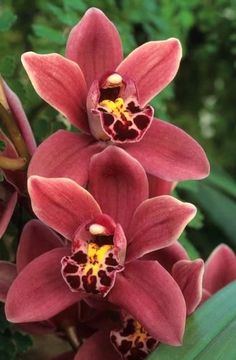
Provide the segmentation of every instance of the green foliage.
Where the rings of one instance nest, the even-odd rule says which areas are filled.
[[[3,152],[5,148],[5,144],[4,141],[0,140],[0,153],[2,150]]]
[[[182,346],[177,348],[161,344],[154,353],[147,358],[150,360],[213,360],[224,360],[222,359],[233,360],[236,358],[235,336],[236,324],[236,309],[235,305],[236,291],[236,281],[226,287],[206,302],[192,315],[188,319],[183,344]]]
[[[7,321],[4,314],[4,308],[3,304],[0,304],[0,360],[16,360],[32,346],[32,341],[30,337],[20,332],[12,327]]]

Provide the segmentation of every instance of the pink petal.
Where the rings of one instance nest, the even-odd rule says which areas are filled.
[[[108,214],[117,222],[119,222],[126,230],[134,211],[139,204],[148,197],[148,184],[145,172],[139,163],[120,148],[114,146],[110,146],[102,152],[93,156],[90,163],[89,176],[89,189],[102,208],[103,212]]]
[[[17,323],[24,322],[41,321],[49,319],[81,299],[81,293],[73,293],[68,290],[68,288],[61,275],[61,258],[70,252],[65,248],[57,248],[45,253],[34,260],[25,267],[17,277],[10,288],[7,297],[5,311],[9,321]]]
[[[8,104],[10,108],[12,114],[16,122],[20,129],[22,135],[29,151],[31,155],[32,155],[36,148],[36,144],[33,133],[30,126],[21,103],[18,97],[17,96],[9,87],[4,81],[3,83],[4,89]]]
[[[213,294],[228,284],[236,279],[236,257],[234,252],[225,244],[221,244],[214,250],[208,259],[205,265],[204,283],[204,288]]]
[[[5,302],[7,295],[9,289],[16,276],[16,265],[6,261],[0,261],[0,300],[1,302]]]
[[[75,360],[93,360],[96,353],[96,360],[121,360],[120,356],[116,351],[110,341],[109,333],[104,331],[98,331],[93,335],[86,340],[85,341],[78,351],[74,359]]]
[[[146,254],[141,258],[144,260],[155,260],[159,262],[167,271],[171,273],[172,268],[175,263],[180,260],[187,260],[189,259],[188,255],[186,251],[180,243],[177,242],[172,244],[172,245],[162,249]]]
[[[173,267],[172,274],[174,278],[178,284],[183,293],[186,302],[187,312],[187,316],[194,312],[197,307],[200,303],[202,298],[202,287],[204,268],[204,263],[202,259],[198,259],[194,261],[186,260],[181,260],[176,263]]]
[[[202,304],[209,299],[212,295],[212,294],[205,289],[203,288],[202,294],[202,298],[200,304],[200,305]]]
[[[88,86],[88,88],[95,79],[100,79],[106,72],[113,72],[122,59],[122,47],[119,35],[113,23],[105,16],[103,12],[95,8],[91,8],[86,13],[81,20],[72,30],[69,36],[66,49],[66,57],[78,63],[84,74]]]
[[[156,119],[154,119],[150,127],[141,141],[137,143],[129,144],[122,146],[124,148],[143,165],[146,171],[151,174],[167,181],[175,181],[195,179],[200,179],[206,177],[209,172],[209,164],[205,153],[199,144],[191,137],[179,128],[166,122]]]
[[[135,212],[129,228],[129,243],[127,251],[128,257],[128,261],[142,256],[147,253],[166,247],[170,245],[177,240],[186,226],[196,214],[196,210],[195,206],[189,203],[184,203],[168,195],[165,195],[147,200],[140,205]]]
[[[22,231],[19,244],[17,250],[16,260],[17,268],[18,273],[30,262],[35,258],[36,258],[42,254],[51,250],[55,248],[62,247],[62,242],[58,235],[45,225],[37,220],[30,220],[25,226]]]
[[[70,120],[72,124],[89,133],[89,131],[86,114],[86,101],[87,89],[83,74],[79,66],[75,63],[58,54],[54,54],[40,55],[32,52],[28,52],[22,55],[22,63],[35,89],[39,96]]]
[[[149,198],[150,198],[162,195],[170,195],[172,191],[175,184],[175,183],[167,181],[164,180],[155,176],[148,174],[149,190]]]
[[[144,328],[148,331],[151,336],[160,341],[172,345],[179,345],[181,342],[185,326],[186,308],[183,296],[177,284],[169,273],[156,261],[135,261],[127,265],[124,272],[117,275],[115,286],[108,295],[109,301],[119,306],[125,310],[137,320],[139,321]]]
[[[74,353],[75,352],[70,351],[72,352],[67,352],[57,356],[50,360],[75,360]]]
[[[123,61],[118,67],[116,71],[122,75],[128,77],[134,81],[137,87],[139,95],[139,99],[141,106],[147,103],[172,81],[178,71],[180,60],[182,55],[181,44],[176,38],[172,38],[162,41],[152,41],[142,45],[136,49],[126,58]]]
[[[39,146],[30,163],[28,171],[28,176],[34,175],[38,175],[46,177],[67,177],[75,181],[81,185],[86,185],[88,178],[88,172],[89,162],[92,155],[101,150],[100,144],[94,142],[94,140],[91,136],[69,132],[64,130],[59,130],[47,139]]]
[[[0,209],[0,238],[2,237],[5,232],[13,214],[17,201],[17,194],[16,192],[12,192],[9,197],[8,190],[5,191],[4,186],[4,183],[2,186],[0,183],[0,193],[1,198]],[[6,193],[7,198],[6,200],[4,199],[5,195]]]
[[[79,226],[85,222],[94,218],[99,215],[101,211],[98,205],[92,196],[84,189],[72,180],[65,178],[52,178],[50,179],[37,176],[30,176],[28,183],[28,188],[32,203],[33,210],[40,220],[67,238],[71,240],[74,238],[75,233]]]

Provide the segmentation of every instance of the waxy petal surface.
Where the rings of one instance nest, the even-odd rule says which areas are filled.
[[[137,320],[138,320],[149,334],[162,342],[172,345],[180,345],[184,331],[186,312],[186,308],[184,299],[180,289],[172,277],[158,262],[152,261],[135,261],[126,265],[125,272],[117,275],[116,284],[108,295],[108,300],[124,309]]]
[[[149,191],[149,198],[150,198],[163,195],[170,195],[172,191],[175,184],[174,182],[170,182],[149,174],[148,173]]]
[[[1,302],[5,302],[7,295],[9,289],[16,276],[16,265],[6,261],[0,261],[0,300]]]
[[[137,48],[126,57],[116,70],[120,75],[126,76],[133,80],[137,87],[139,96],[139,101],[141,106],[147,103],[171,82],[178,70],[182,54],[181,45],[178,39],[172,38],[164,41],[152,41],[144,44]]]
[[[25,226],[22,231],[19,243],[17,250],[16,260],[17,270],[19,272],[30,262],[35,258],[55,248],[62,247],[62,242],[59,236],[44,224],[37,220],[30,220]]]
[[[8,104],[10,108],[12,114],[20,129],[22,135],[29,151],[31,155],[32,155],[36,148],[36,144],[32,130],[30,126],[27,118],[21,103],[19,99],[16,94],[12,91],[6,83],[7,82],[3,82],[3,85]]]
[[[27,176],[36,175],[47,177],[67,177],[75,181],[81,185],[86,185],[88,178],[88,171],[90,158],[102,149],[100,145],[94,141],[93,137],[87,135],[71,133],[71,132],[63,130],[59,130],[41,143],[34,155],[30,163]]]
[[[202,259],[198,259],[194,261],[186,260],[180,260],[173,266],[172,273],[173,276],[183,293],[186,302],[187,312],[187,316],[194,312],[197,307],[200,303],[202,298],[202,287],[204,268],[204,263]]]
[[[86,101],[87,89],[83,74],[79,66],[75,63],[58,54],[41,55],[31,52],[29,52],[22,55],[22,63],[35,89],[39,96],[70,120],[72,124],[89,133],[88,123],[87,122],[85,105]]]
[[[184,229],[190,220],[195,216],[196,212],[195,206],[189,203],[184,203],[168,195],[164,195],[162,196],[146,200],[138,207],[134,214],[129,230],[129,234],[128,238],[129,244],[127,252],[129,261],[145,255],[145,254],[168,246],[178,239]]]
[[[209,172],[209,163],[204,151],[196,141],[181,129],[166,122],[156,119],[154,119],[150,127],[141,141],[135,144],[126,144],[123,148],[140,162],[148,173],[168,181],[175,181],[195,179],[200,179],[206,177]]]
[[[105,74],[103,73],[113,72],[122,59],[122,47],[119,35],[113,23],[105,16],[103,12],[95,8],[90,8],[85,14],[82,19],[72,30],[69,36],[66,49],[66,57],[78,63],[84,74],[88,86],[88,88],[95,79],[99,79]]]
[[[125,230],[128,226],[134,211],[141,202],[148,198],[148,184],[145,172],[141,165],[134,159],[121,149],[114,146],[110,146],[102,152],[93,156],[90,163],[89,178],[89,190],[101,206],[103,212],[109,215],[117,222],[121,224]]]
[[[83,344],[78,351],[74,359],[75,360],[83,360],[94,359],[94,355],[96,354],[96,360],[121,360],[120,356],[114,348],[110,341],[109,332],[107,331],[98,331],[93,335],[88,338]]]
[[[101,213],[99,206],[91,195],[84,189],[72,180],[65,178],[50,179],[37,176],[30,176],[28,183],[28,188],[32,203],[33,210],[40,220],[70,240],[74,238],[75,233],[79,226],[97,216]]]
[[[58,248],[48,252],[35,259],[24,268],[14,281],[8,293],[5,307],[6,315],[9,321],[17,323],[24,322],[40,321],[47,320],[65,309],[82,298],[81,293],[74,293],[70,292],[61,275],[61,258],[70,252],[65,248]]]
[[[188,254],[181,244],[178,242],[176,242],[171,245],[167,247],[161,249],[150,253],[148,253],[142,257],[142,259],[147,260],[155,260],[159,262],[167,271],[171,273],[172,268],[175,263],[180,260],[189,260]]]
[[[17,193],[15,192],[13,192],[7,200],[1,199],[3,202],[1,205],[0,210],[0,238],[2,237],[6,230],[14,211],[17,201]],[[4,193],[4,189],[2,190],[0,185],[0,192],[3,191]]]
[[[205,269],[204,280],[203,284],[205,289],[212,294],[213,294],[228,284],[236,279],[236,256],[232,249],[230,249],[226,244],[221,244],[214,250],[208,259],[205,265]]]

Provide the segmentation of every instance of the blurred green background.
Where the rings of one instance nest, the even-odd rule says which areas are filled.
[[[77,23],[87,9],[92,6],[100,8],[117,26],[123,42],[125,55],[144,42],[151,40],[162,40],[171,37],[179,38],[183,47],[183,58],[179,72],[173,83],[154,99],[153,103],[157,117],[171,122],[182,128],[199,141],[206,151],[211,163],[212,169],[210,177],[205,180],[179,183],[174,194],[184,200],[191,201],[199,208],[198,215],[181,238],[182,242],[192,258],[200,256],[205,259],[218,243],[225,242],[236,250],[236,124],[236,0],[149,0],[145,2],[141,0],[99,0],[95,2],[87,0],[28,0],[2,0],[0,4],[0,72],[11,87],[20,97],[32,126],[38,143],[58,129],[66,127],[61,117],[37,96],[32,88],[20,61],[20,57],[23,52],[31,50],[41,53],[57,52],[63,54],[67,37],[71,27]],[[0,245],[1,259],[9,259],[9,251],[6,242],[2,241]],[[23,349],[18,349],[15,339],[15,355],[9,355],[8,359],[15,359]],[[15,234],[14,223],[9,227],[9,233]],[[0,335],[0,354],[2,340]]]

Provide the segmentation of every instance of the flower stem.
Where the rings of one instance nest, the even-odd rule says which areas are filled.
[[[69,326],[64,329],[64,330],[68,340],[74,350],[77,351],[81,344],[81,342],[78,337],[76,329],[74,326]]]
[[[4,156],[0,155],[0,168],[6,170],[22,170],[25,168],[27,161],[26,159],[21,157],[17,158],[11,158]]]
[[[0,117],[2,125],[3,125],[6,130],[18,153],[20,157],[25,158],[26,162],[29,160],[30,156],[23,138],[17,124],[12,116],[9,111],[6,110],[4,106],[0,102]]]

